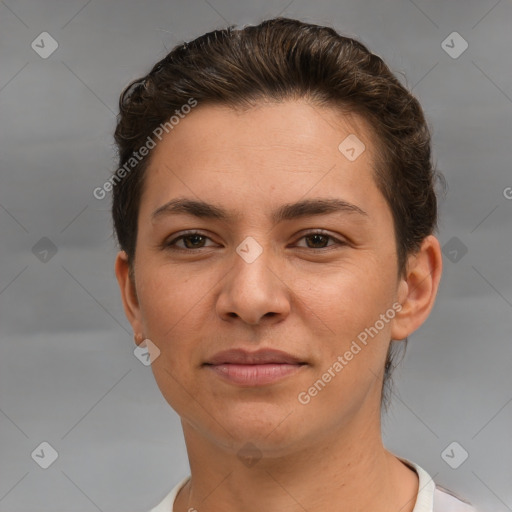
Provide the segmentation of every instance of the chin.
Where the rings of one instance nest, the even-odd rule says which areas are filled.
[[[303,422],[297,425],[297,418],[295,414],[290,414],[291,409],[285,413],[281,408],[277,414],[258,414],[257,410],[250,415],[242,416],[237,414],[233,416],[223,415],[224,420],[222,424],[229,434],[223,430],[219,433],[228,443],[232,442],[235,447],[239,447],[249,443],[253,444],[263,451],[272,452],[273,456],[279,455],[281,451],[285,452],[287,447],[299,441],[305,434]]]

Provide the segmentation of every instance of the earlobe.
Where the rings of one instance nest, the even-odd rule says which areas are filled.
[[[434,305],[442,272],[442,257],[440,245],[436,237],[431,235],[424,239],[420,248],[416,253],[409,256],[407,263],[406,275],[399,284],[398,296],[403,309],[394,317],[391,333],[392,339],[399,340],[404,339],[421,326],[428,317]]]
[[[134,281],[130,275],[130,267],[127,255],[125,251],[120,251],[117,255],[115,263],[115,273],[119,286],[124,309],[126,315],[131,325],[134,332],[138,333],[143,331],[140,309]]]

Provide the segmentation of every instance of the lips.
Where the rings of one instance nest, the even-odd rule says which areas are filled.
[[[216,354],[203,365],[214,372],[213,374],[225,381],[238,386],[251,387],[273,384],[299,372],[307,363],[292,355],[285,352],[272,349],[263,349],[253,352],[240,349],[231,349]]]
[[[292,355],[282,351],[271,349],[261,349],[255,352],[251,352],[241,349],[230,349],[232,350],[223,351],[216,354],[205,363],[209,365],[234,364],[239,365],[253,365],[276,364],[306,364],[298,358]]]

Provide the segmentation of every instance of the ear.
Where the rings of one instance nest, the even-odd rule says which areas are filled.
[[[143,331],[142,317],[136,292],[134,280],[130,276],[130,268],[127,255],[125,251],[120,251],[117,255],[115,263],[115,272],[120,289],[123,304],[125,313],[131,325],[135,335],[143,334],[144,330]],[[142,342],[143,338],[139,340]]]
[[[439,242],[435,236],[431,235],[424,239],[418,252],[409,256],[404,277],[402,277],[399,284],[398,299],[403,308],[394,316],[391,332],[392,340],[403,340],[422,325],[429,315],[433,307],[441,278],[442,268],[442,255]]]

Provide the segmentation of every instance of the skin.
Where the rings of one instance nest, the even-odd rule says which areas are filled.
[[[200,512],[227,511],[339,511],[341,502],[345,511],[412,512],[418,490],[418,475],[382,446],[380,408],[383,368],[390,339],[403,340],[424,322],[433,307],[442,269],[440,244],[434,236],[428,236],[417,253],[409,256],[406,274],[399,278],[392,212],[373,179],[374,146],[370,129],[360,117],[344,115],[332,108],[315,106],[301,99],[281,103],[261,102],[251,109],[237,110],[225,106],[199,105],[152,151],[140,207],[133,282],[129,277],[127,254],[119,251],[115,267],[126,314],[135,333],[151,340],[161,352],[151,366],[162,395],[181,417],[192,477],[176,498],[174,512],[185,512],[192,507]],[[260,387],[241,387],[224,381],[202,364],[217,351],[238,347],[253,351],[267,346],[293,354],[307,364],[280,382]],[[298,402],[298,393],[306,391],[348,349],[359,333],[372,326],[396,302],[403,308],[306,406]],[[281,205],[312,198],[340,198],[361,208],[367,215],[339,212],[291,219],[274,224],[269,213]],[[204,219],[185,214],[151,215],[157,208],[178,197],[206,201],[232,212],[231,220]],[[356,134],[367,148],[355,161],[349,161],[337,148],[348,134]],[[263,251],[256,260],[248,264],[235,250],[248,235],[256,239]],[[178,248],[193,247],[189,253],[164,246],[191,228],[206,237],[177,241]],[[257,461],[249,467],[236,455],[249,442],[258,448]],[[321,230],[333,238],[313,238],[310,232]]]

